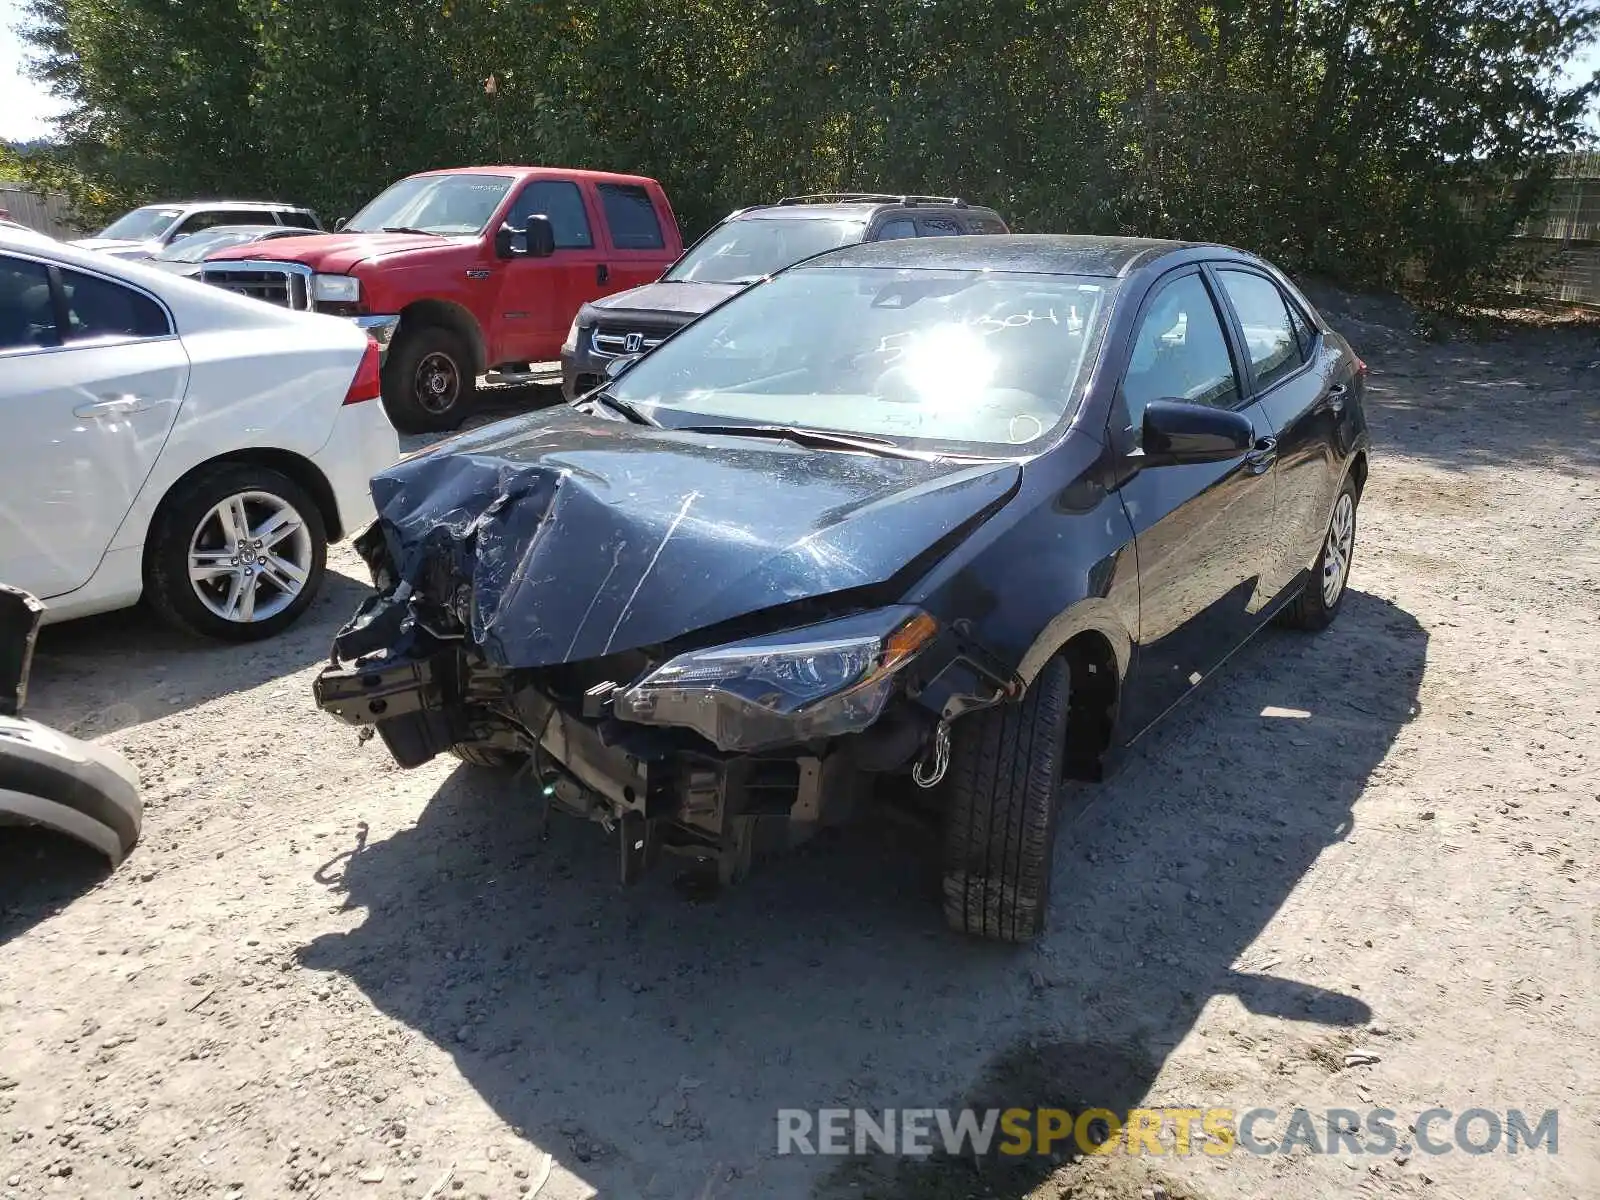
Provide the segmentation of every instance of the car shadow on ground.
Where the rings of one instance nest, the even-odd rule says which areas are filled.
[[[249,689],[300,670],[326,658],[332,638],[371,590],[368,583],[329,569],[314,603],[301,619],[281,635],[263,642],[235,645],[190,636],[171,628],[144,605],[42,628],[33,659],[26,715],[77,737],[92,738],[192,708],[223,695]]]
[[[674,888],[665,871],[626,891],[616,883],[616,844],[599,829],[556,816],[542,841],[538,809],[501,779],[462,767],[439,789],[414,827],[366,847],[343,864],[347,906],[367,910],[359,928],[319,938],[301,952],[304,966],[346,974],[382,1010],[447,1050],[466,1079],[503,1120],[605,1196],[843,1193],[858,1196],[1020,1195],[1055,1164],[1028,1159],[982,1182],[962,1164],[907,1165],[903,1160],[824,1161],[776,1155],[777,1109],[931,1107],[965,1102],[1125,1110],[1138,1104],[1205,1004],[1218,995],[1301,1024],[1308,1062],[1331,1056],[1370,1014],[1364,1001],[1295,982],[1290,954],[1267,954],[1262,931],[1315,860],[1351,833],[1353,804],[1415,710],[1428,642],[1416,620],[1385,600],[1352,590],[1338,625],[1317,637],[1268,630],[1132,756],[1120,776],[1094,790],[1058,846],[1052,930],[1035,948],[1004,947],[962,939],[941,925],[935,849],[893,822],[866,823],[771,862],[740,887],[699,903]]]
[[[111,872],[106,858],[84,844],[60,834],[34,827],[0,825],[0,947],[59,911],[106,879]]]

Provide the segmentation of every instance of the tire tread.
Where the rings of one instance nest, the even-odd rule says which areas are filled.
[[[963,720],[954,729],[947,793],[944,895],[947,920],[958,930],[996,940],[1019,942],[1035,937],[1043,928],[1048,901],[1059,792],[1063,771],[1069,684],[1069,665],[1059,659],[1046,666],[1020,703],[1003,705]]]

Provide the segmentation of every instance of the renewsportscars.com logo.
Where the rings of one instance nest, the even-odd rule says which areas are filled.
[[[1546,1110],[1534,1119],[1519,1109],[1428,1109],[1405,1122],[1390,1108],[1295,1110],[1166,1107],[1131,1109],[1123,1117],[1103,1108],[1074,1113],[1064,1109],[779,1109],[777,1151],[781,1155],[862,1155],[875,1152],[918,1157],[940,1152],[953,1156],[1101,1154],[1164,1155],[1288,1154],[1298,1149],[1318,1154],[1349,1155],[1412,1154],[1558,1152],[1558,1110]]]

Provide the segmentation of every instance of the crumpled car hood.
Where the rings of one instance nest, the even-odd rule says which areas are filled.
[[[511,669],[595,658],[650,645],[785,603],[886,582],[947,535],[998,510],[1017,488],[1021,472],[1016,462],[931,462],[806,449],[787,443],[672,431],[603,420],[562,407],[464,434],[376,476],[371,483],[379,526],[398,578],[425,590],[443,574],[455,588],[470,586],[470,635],[488,661]]]

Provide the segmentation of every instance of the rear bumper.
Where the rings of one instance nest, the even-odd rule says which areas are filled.
[[[341,406],[331,437],[312,459],[332,487],[342,536],[349,537],[376,517],[370,493],[370,477],[394,464],[399,458],[399,438],[380,401],[375,399]]]

